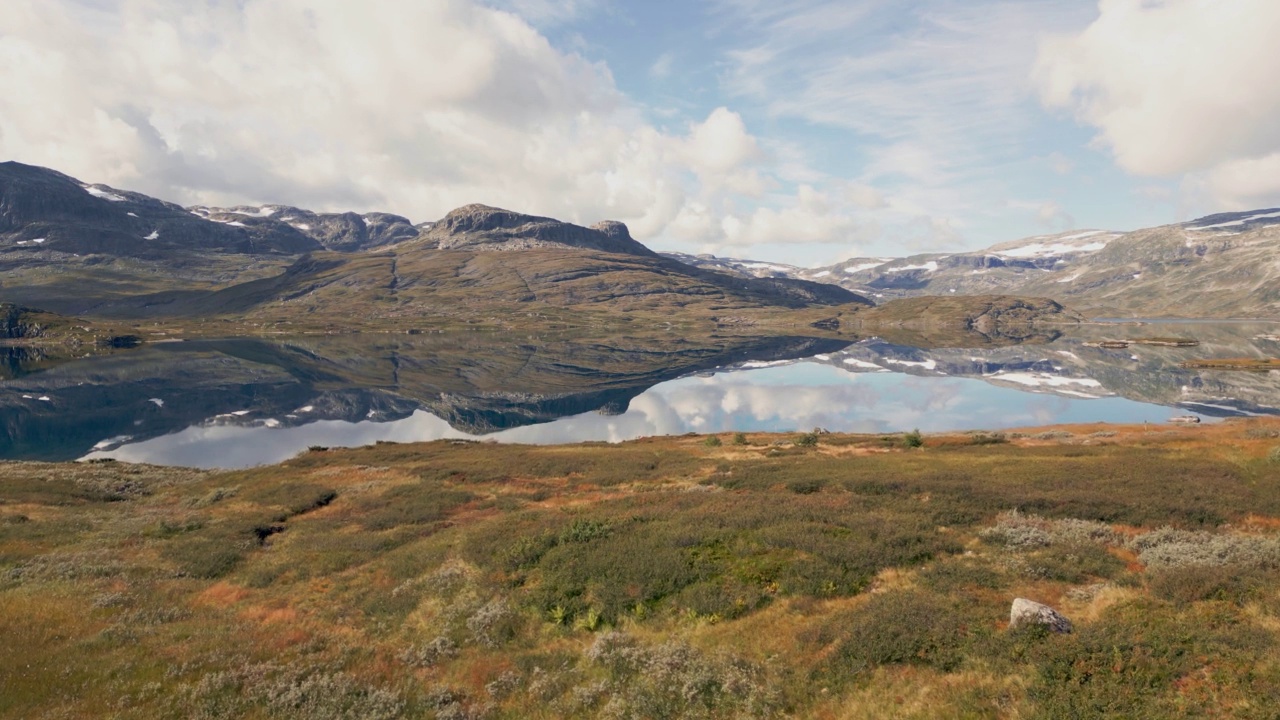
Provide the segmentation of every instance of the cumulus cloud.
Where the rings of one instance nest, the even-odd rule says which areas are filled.
[[[1042,42],[1033,76],[1047,106],[1071,109],[1081,121],[1098,129],[1098,142],[1112,151],[1120,167],[1135,174],[1159,177],[1202,172],[1218,205],[1240,205],[1280,196],[1280,186],[1275,179],[1280,162],[1280,71],[1274,40],[1280,33],[1280,5],[1271,0],[1101,0],[1097,19],[1080,33],[1052,37]]]
[[[728,243],[738,245],[756,245],[772,243],[818,243],[847,241],[856,231],[857,221],[835,204],[829,196],[807,185],[801,185],[793,200],[780,208],[758,207],[743,216],[729,214],[721,221],[721,228]]]
[[[670,131],[657,128],[617,89],[608,67],[552,45],[535,26],[560,23],[599,4],[593,0],[557,4],[538,0],[392,0],[363,4],[340,0],[209,0],[193,4],[158,0],[9,0],[0,16],[0,157],[49,166],[91,182],[103,182],[184,203],[282,202],[329,210],[390,210],[417,220],[433,219],[462,204],[482,202],[584,223],[607,218],[627,221],[638,238],[675,237],[674,228],[705,212],[708,232],[721,242],[728,240],[719,230],[735,199],[758,198],[776,186],[767,156],[738,113],[719,107],[702,120]]]
[[[962,245],[961,230],[977,221],[1022,225],[1022,218],[996,217],[993,211],[1018,190],[1006,185],[1010,168],[1032,156],[1033,130],[1043,114],[1027,72],[1037,53],[1036,39],[1042,32],[1087,21],[1079,0],[934,0],[900,3],[871,0],[799,0],[783,3],[760,0],[714,0],[725,33],[740,41],[727,55],[725,81],[729,93],[761,103],[772,116],[820,126],[849,138],[850,154],[858,157],[857,179],[880,194],[883,202],[855,205],[871,213],[885,228],[878,241],[878,253]]]

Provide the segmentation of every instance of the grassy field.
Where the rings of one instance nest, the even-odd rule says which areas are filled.
[[[616,445],[510,446],[452,441],[310,452],[277,466],[232,473],[117,464],[0,464],[0,716],[30,718],[401,718],[895,718],[1278,717],[1280,711],[1280,423],[1253,421],[1189,428],[1094,426],[938,436],[730,435],[650,439]],[[1075,622],[1071,635],[1006,629],[1009,605],[1016,596],[1051,604]]]

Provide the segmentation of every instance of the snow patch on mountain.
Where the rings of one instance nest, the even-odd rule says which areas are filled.
[[[888,268],[883,272],[890,273],[896,273],[917,270],[923,270],[927,272],[936,272],[940,264],[936,261],[930,261],[919,265],[910,265]]]
[[[123,202],[127,199],[122,196],[94,186],[84,186],[84,189],[91,195],[98,198],[112,202]]]
[[[1240,219],[1207,225],[1203,225],[1197,226],[1192,223],[1189,229],[1196,231],[1201,231],[1220,228],[1235,227],[1240,227],[1252,222],[1263,220],[1280,218],[1280,212],[1269,212],[1265,213],[1256,214]]]
[[[863,263],[845,268],[843,272],[851,274],[879,267],[892,261],[892,259],[883,259],[876,262]]]

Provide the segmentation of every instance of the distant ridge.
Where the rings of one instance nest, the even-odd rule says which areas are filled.
[[[510,313],[513,303],[592,308],[596,312],[659,313],[663,323],[692,314],[705,319],[721,313],[754,309],[873,304],[849,289],[795,278],[759,278],[692,267],[657,254],[632,238],[626,225],[610,220],[588,227],[478,204],[457,208],[438,221],[414,224],[408,218],[388,213],[317,213],[286,205],[187,208],[110,186],[88,184],[52,170],[10,162],[0,164],[0,300],[70,315],[97,317],[191,317],[252,315],[267,321],[312,322],[321,315],[333,323],[377,317],[407,324],[417,317],[479,313]],[[511,263],[510,253],[521,253],[521,261]]]
[[[667,256],[691,265],[749,277],[796,278],[839,285],[882,302],[909,297],[960,295],[1011,295],[1052,298],[1073,309],[1100,317],[1280,318],[1280,208],[1218,214],[1186,222],[1133,231],[1076,230],[1003,243],[973,252],[920,254],[902,258],[854,258],[826,267],[800,268],[745,259],[671,253]]]

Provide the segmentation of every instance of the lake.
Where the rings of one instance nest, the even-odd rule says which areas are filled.
[[[58,460],[92,458],[201,467],[242,467],[282,461],[312,446],[344,446],[457,438],[522,443],[618,442],[643,436],[744,431],[889,433],[902,431],[993,430],[1065,423],[1166,423],[1172,416],[1195,415],[1209,421],[1231,416],[1280,415],[1280,374],[1185,370],[1178,365],[1186,359],[1214,357],[1270,357],[1280,350],[1275,325],[1254,323],[1087,325],[1050,340],[1019,344],[976,337],[972,347],[920,348],[886,337],[860,339],[715,337],[694,340],[673,336],[668,341],[517,338],[478,333],[449,337],[353,336],[273,340],[240,339],[155,343],[105,356],[55,361],[10,355],[0,387],[0,458]],[[1136,346],[1097,348],[1097,340],[1156,336],[1194,337],[1198,347]]]

